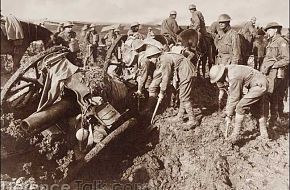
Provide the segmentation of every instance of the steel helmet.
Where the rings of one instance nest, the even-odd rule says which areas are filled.
[[[267,24],[264,30],[266,31],[271,28],[282,28],[282,26],[276,22],[271,22]]]
[[[151,46],[147,48],[145,52],[145,56],[148,57],[155,55],[162,52],[161,51],[159,48],[158,48],[154,46]]]
[[[69,22],[64,23],[63,27],[72,27],[74,24],[72,22],[68,21]]]
[[[177,15],[177,12],[174,10],[170,12],[170,15]]]
[[[257,20],[255,16],[254,15],[251,19],[252,21],[256,21]]]
[[[223,75],[225,70],[225,66],[223,65],[215,65],[210,69],[209,78],[210,76],[210,81],[211,83],[215,83],[220,80]]]
[[[189,5],[189,10],[196,9],[196,5],[192,4]]]
[[[131,30],[132,29],[128,30],[127,35],[130,36],[131,36],[135,33]]]
[[[137,22],[133,22],[135,23],[132,23],[130,27],[138,26],[141,25]]]
[[[218,22],[230,22],[231,18],[228,14],[221,14],[218,18]]]
[[[140,48],[144,45],[145,45],[144,41],[140,39],[135,39],[132,43],[132,49],[135,50],[139,49]]]

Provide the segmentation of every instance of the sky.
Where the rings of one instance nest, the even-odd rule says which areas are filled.
[[[232,25],[240,24],[249,20],[253,16],[257,16],[257,26],[264,26],[269,22],[275,21],[289,28],[289,0],[194,0],[108,0],[1,0],[1,11],[3,15],[12,14],[21,19],[31,20],[48,18],[48,20],[61,20],[84,21],[92,22],[129,23],[137,21],[142,24],[150,23],[161,24],[162,20],[168,17],[171,10],[177,10],[177,21],[179,25],[189,25],[190,21],[190,13],[188,9],[188,4],[195,4],[198,10],[202,12],[207,26],[216,20],[219,15],[225,13],[229,14],[232,18]]]

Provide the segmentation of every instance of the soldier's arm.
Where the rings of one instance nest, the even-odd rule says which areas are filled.
[[[229,96],[227,102],[226,108],[226,112],[227,116],[233,116],[236,106],[240,100],[241,98],[243,86],[242,80],[238,79],[231,79],[229,82]]]
[[[160,91],[166,91],[167,87],[170,82],[172,72],[171,63],[170,65],[171,60],[169,60],[169,59],[165,57],[161,57],[160,62],[160,66],[161,64],[160,70],[162,71],[161,75]]]
[[[196,30],[198,30],[200,27],[200,21],[197,15],[193,15],[191,20],[192,22],[192,28]]]
[[[276,62],[275,63],[272,68],[277,68],[287,66],[289,65],[289,45],[286,40],[282,39],[284,40],[280,43],[278,50],[279,48],[279,52],[280,56],[278,57],[278,61]]]
[[[238,34],[232,34],[232,51],[233,55],[232,57],[231,64],[239,64],[241,60],[241,43],[240,38]]]
[[[176,21],[175,20],[172,22],[173,30],[175,34],[179,32],[179,27]]]

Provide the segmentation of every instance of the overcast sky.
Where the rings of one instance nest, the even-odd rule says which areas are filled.
[[[202,12],[205,18],[206,25],[209,25],[216,20],[219,14],[226,13],[232,17],[232,24],[238,24],[247,21],[253,16],[257,16],[257,25],[263,26],[269,22],[274,21],[281,23],[285,27],[289,27],[289,0],[194,0],[196,1],[188,0],[1,0],[1,8],[2,14],[11,14],[23,19],[38,19],[47,18],[53,20],[70,20],[96,22],[113,22],[128,23],[136,21],[142,23],[155,22],[160,24],[162,19],[166,18],[171,10],[176,10],[178,14],[177,17],[178,24],[183,25],[189,25],[190,14],[188,10],[188,4],[196,4],[198,10]]]

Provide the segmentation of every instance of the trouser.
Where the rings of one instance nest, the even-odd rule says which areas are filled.
[[[261,77],[257,76],[259,83],[257,83],[257,86],[254,86],[249,89],[248,93],[244,95],[240,101],[238,103],[236,107],[236,113],[243,115],[250,111],[251,108],[252,110],[252,114],[257,118],[263,117],[265,116],[264,109],[264,102],[263,97],[266,93],[268,84],[266,79],[263,79],[264,76],[262,74]]]
[[[89,56],[92,56],[93,60],[93,62],[96,62],[97,61],[98,51],[97,50],[98,46],[94,45],[88,47],[89,51],[87,52],[89,52]]]
[[[285,77],[284,79],[275,79],[275,83],[274,85],[275,87],[272,93],[268,93],[266,97],[265,109],[266,109],[267,116],[269,116],[269,111],[270,113],[270,121],[274,121],[280,116],[283,114],[284,104],[283,100],[288,87],[288,81]]]

